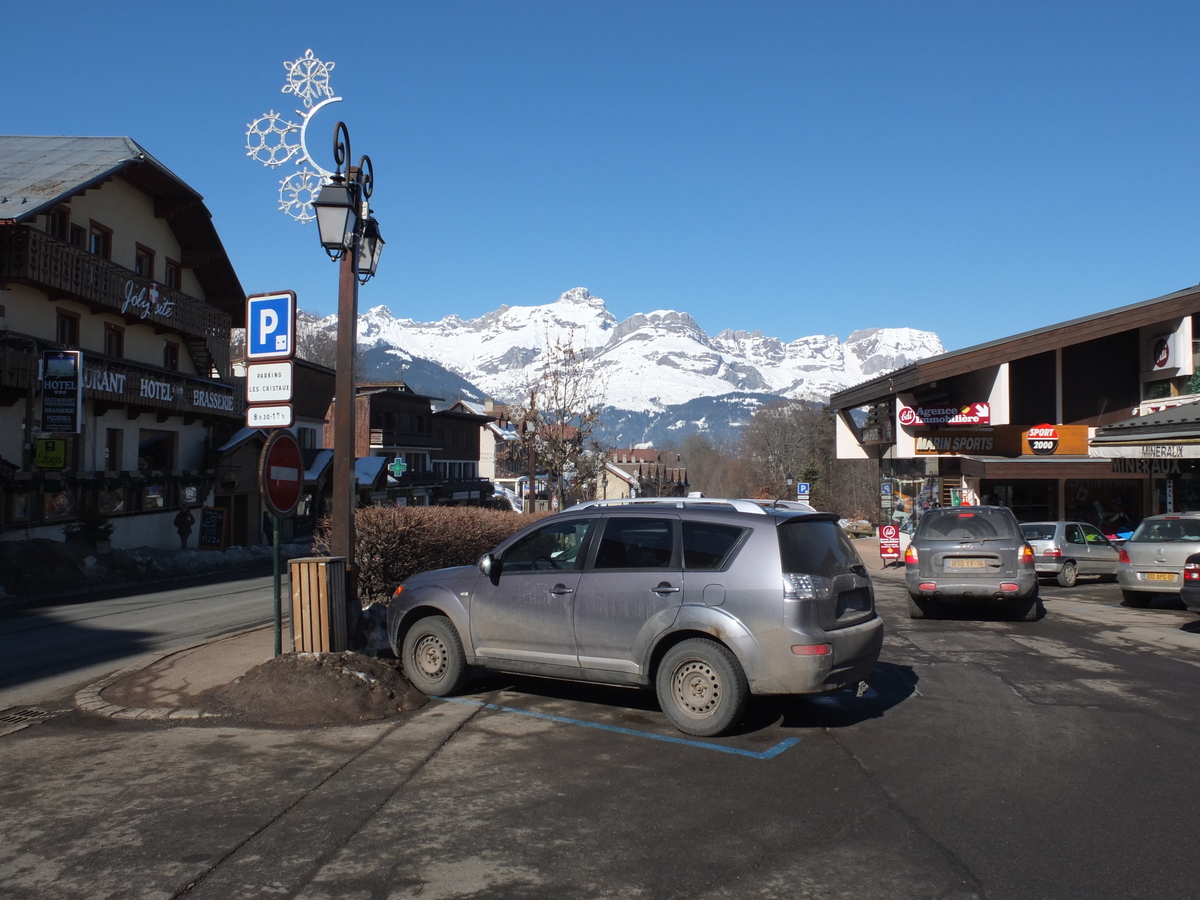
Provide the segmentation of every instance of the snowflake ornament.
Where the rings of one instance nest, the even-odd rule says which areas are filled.
[[[298,124],[272,110],[247,125],[246,138],[247,155],[271,169],[290,163],[304,167],[280,180],[280,209],[304,225],[315,220],[312,200],[333,175],[314,160],[306,145],[307,126],[314,115],[327,104],[342,101],[341,97],[335,96],[330,85],[330,73],[336,65],[316,58],[310,48],[303,57],[283,63],[286,75],[282,93],[296,95],[305,109],[295,111],[302,118]]]

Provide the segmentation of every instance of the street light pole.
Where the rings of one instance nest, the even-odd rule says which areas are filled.
[[[347,164],[350,157],[350,139],[345,123],[337,122],[334,133],[334,154],[337,170],[313,202],[317,218],[321,244],[332,259],[339,262],[338,318],[335,384],[333,483],[331,515],[331,556],[344,558],[346,566],[346,599],[351,626],[357,618],[354,515],[356,494],[356,347],[358,288],[375,274],[383,243],[377,224],[371,215],[369,200],[373,191],[373,168],[369,157],[362,156],[357,166]]]

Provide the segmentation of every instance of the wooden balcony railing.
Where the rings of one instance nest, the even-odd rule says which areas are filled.
[[[161,330],[179,333],[187,343],[201,376],[217,375],[222,380],[230,379],[230,315],[205,302],[142,277],[130,270],[27,226],[0,228],[0,278],[25,283],[60,297],[67,297],[100,309],[121,314],[128,320],[149,323]]]

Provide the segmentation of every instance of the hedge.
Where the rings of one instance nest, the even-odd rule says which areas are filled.
[[[364,606],[374,602],[387,602],[398,585],[413,574],[439,568],[475,564],[480,557],[516,531],[548,514],[525,515],[476,507],[372,507],[355,510],[355,562],[358,573],[358,595]],[[314,551],[321,555],[330,555],[330,521],[324,519],[314,538]]]

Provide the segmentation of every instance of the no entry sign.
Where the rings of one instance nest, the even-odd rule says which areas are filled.
[[[300,448],[291,432],[282,430],[273,434],[265,444],[260,457],[259,481],[262,498],[268,510],[277,516],[288,517],[294,512],[302,491],[304,470]]]

